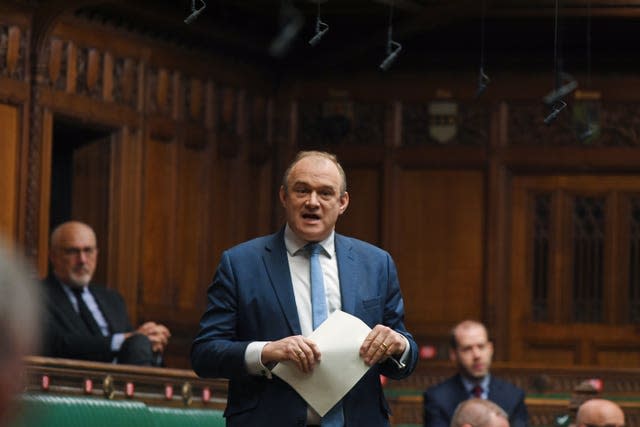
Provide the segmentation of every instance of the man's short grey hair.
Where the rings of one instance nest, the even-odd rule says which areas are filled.
[[[460,427],[466,424],[476,427],[492,427],[491,422],[494,415],[508,420],[508,414],[499,406],[492,401],[479,398],[473,398],[461,402],[457,407],[452,418],[450,427]]]
[[[301,160],[307,157],[317,157],[326,159],[334,163],[338,170],[342,180],[340,191],[340,196],[344,195],[347,190],[347,181],[345,172],[338,160],[336,155],[328,152],[320,151],[300,151],[289,165],[284,173],[282,181],[282,186],[287,193],[288,191],[288,180],[293,167]]]
[[[40,336],[41,308],[41,296],[36,280],[36,273],[26,265],[24,261],[18,254],[16,249],[10,250],[0,238],[0,330],[2,346],[0,362],[15,357],[20,357],[30,354],[35,354],[39,349]]]

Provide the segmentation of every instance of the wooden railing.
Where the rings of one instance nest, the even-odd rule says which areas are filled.
[[[207,380],[199,378],[193,371],[188,370],[135,366],[32,356],[26,358],[26,391],[48,392],[58,394],[102,397],[108,399],[130,399],[142,401],[148,405],[161,406],[225,409],[227,396],[227,380]]]
[[[27,357],[26,362],[27,368],[26,391],[48,392],[56,394],[93,396],[99,398],[140,400],[148,405],[161,406],[224,409],[228,390],[226,380],[207,380],[199,378],[190,370],[144,367],[39,357]],[[627,426],[640,427],[640,369],[566,366],[561,368],[538,365],[494,363],[491,373],[517,385],[526,391],[528,407],[532,426],[554,426],[556,417],[563,414],[575,416],[575,410],[581,401],[595,394],[617,401],[625,411]],[[455,368],[448,362],[421,361],[415,373],[406,379],[398,381],[389,380],[384,386],[393,414],[393,425],[422,426],[422,392],[429,386],[444,380],[455,372]],[[589,379],[602,380],[601,392],[595,389]]]
[[[566,414],[573,418],[580,403],[589,397],[597,395],[614,400],[625,410],[627,426],[640,427],[640,369],[575,366],[547,366],[539,364],[517,364],[501,362],[495,362],[492,366],[492,374],[515,384],[524,389],[527,395],[526,403],[529,411],[531,426],[555,426],[556,417]],[[455,373],[455,367],[448,361],[420,361],[416,370],[410,377],[399,381],[388,381],[385,386],[386,394],[393,412],[393,421],[395,425],[409,425],[422,426],[423,412],[422,392],[432,385],[439,383]],[[600,380],[601,389],[595,388]]]

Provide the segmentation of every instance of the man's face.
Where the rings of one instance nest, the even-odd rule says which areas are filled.
[[[457,343],[457,348],[450,350],[450,358],[457,363],[458,368],[461,374],[472,380],[477,380],[481,379],[487,375],[490,368],[493,352],[493,345],[488,339],[486,329],[479,325],[474,324],[465,326],[458,327],[455,334]]]
[[[70,223],[63,226],[59,229],[51,243],[52,245],[50,258],[55,276],[64,283],[75,287],[87,286],[90,282],[96,268],[98,251],[96,247],[96,240],[94,232],[82,224]]]
[[[349,200],[348,193],[340,194],[342,179],[337,167],[331,160],[316,156],[309,156],[298,161],[291,170],[287,182],[288,190],[280,188],[280,200],[285,209],[286,219],[289,226],[297,236],[307,241],[320,241],[328,237],[334,228],[338,218],[347,208]]]

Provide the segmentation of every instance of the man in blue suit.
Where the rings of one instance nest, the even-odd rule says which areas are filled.
[[[224,252],[208,293],[208,305],[200,323],[200,330],[192,345],[191,360],[195,372],[202,377],[221,377],[230,379],[225,415],[228,426],[280,426],[339,425],[351,427],[389,426],[389,409],[380,384],[380,374],[395,379],[405,378],[414,370],[417,360],[417,345],[403,324],[404,312],[395,264],[388,253],[370,244],[338,234],[334,230],[338,217],[345,212],[349,202],[344,171],[333,154],[315,151],[299,152],[285,173],[279,195],[286,214],[286,224],[278,233],[243,243]],[[303,372],[311,372],[322,359],[318,347],[308,336],[313,330],[312,314],[315,304],[311,299],[310,256],[307,244],[318,242],[322,248],[320,262],[328,311],[341,310],[359,318],[372,329],[360,348],[359,355],[370,368],[362,378],[330,412],[339,415],[338,420],[320,417],[293,388],[270,372],[277,362],[291,361]]]
[[[508,415],[511,427],[523,427],[528,425],[528,412],[524,401],[525,395],[524,391],[514,385],[492,376],[489,372],[493,354],[493,345],[489,338],[485,326],[477,321],[465,320],[457,325],[452,329],[450,346],[450,359],[456,363],[458,370],[457,374],[441,383],[430,387],[424,394],[424,427],[449,427],[456,407],[463,401],[473,397],[491,400],[502,408]]]

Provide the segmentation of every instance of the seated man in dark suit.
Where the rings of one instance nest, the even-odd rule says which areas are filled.
[[[450,359],[456,363],[458,370],[457,374],[441,383],[430,387],[424,394],[424,427],[449,427],[456,407],[463,401],[473,397],[488,399],[500,406],[509,415],[509,422],[512,427],[528,426],[528,413],[524,400],[525,396],[524,391],[509,383],[491,376],[489,372],[493,354],[493,346],[484,325],[476,321],[466,320],[455,326],[451,332],[450,351]]]
[[[44,281],[46,310],[46,327],[43,350],[44,356],[141,365],[161,365],[163,352],[170,336],[169,330],[163,325],[152,322],[146,322],[135,330],[130,323],[124,300],[119,293],[106,287],[89,285],[96,267],[98,250],[94,231],[87,225],[81,222],[71,221],[62,224],[55,228],[51,236],[50,247],[50,257],[52,272]]]

